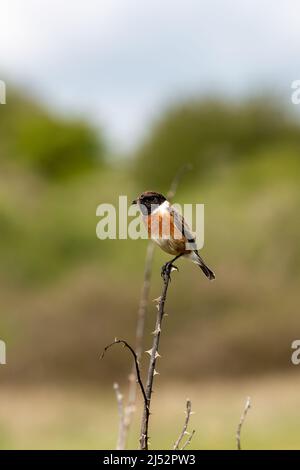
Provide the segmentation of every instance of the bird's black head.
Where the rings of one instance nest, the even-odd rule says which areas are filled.
[[[147,191],[143,193],[142,193],[137,199],[133,201],[133,204],[139,204],[141,211],[144,215],[148,215],[159,206],[166,201],[166,199],[162,194],[152,191]]]

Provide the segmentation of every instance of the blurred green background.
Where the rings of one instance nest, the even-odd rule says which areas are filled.
[[[1,337],[7,344],[7,366],[1,366],[0,443],[3,448],[23,447],[96,448],[114,447],[117,431],[117,411],[111,384],[117,380],[125,393],[131,359],[123,350],[113,350],[100,362],[99,357],[103,347],[117,336],[134,344],[137,309],[143,276],[146,241],[98,240],[95,233],[97,205],[103,202],[117,203],[119,194],[127,194],[130,201],[145,188],[166,192],[177,169],[184,163],[191,162],[194,168],[181,180],[175,202],[205,202],[205,243],[203,255],[216,272],[217,280],[210,284],[192,264],[182,260],[170,288],[159,363],[160,376],[155,379],[154,417],[151,426],[153,448],[170,446],[180,429],[186,395],[192,399],[194,411],[193,426],[197,431],[192,448],[233,448],[235,430],[246,396],[251,395],[253,403],[243,434],[245,447],[297,447],[299,440],[299,373],[291,363],[291,344],[300,328],[298,312],[300,265],[298,206],[300,201],[299,180],[300,125],[285,113],[279,100],[261,96],[238,102],[201,98],[179,102],[165,109],[131,159],[110,159],[104,133],[97,132],[86,122],[60,118],[22,92],[16,90],[0,111],[1,152],[0,221]],[[145,338],[145,349],[149,349],[156,311],[151,299],[160,295],[160,267],[169,257],[156,251]],[[130,447],[137,447],[139,408],[130,438]],[[145,354],[142,367],[145,373],[148,360]]]
[[[0,54],[0,80],[6,80],[7,90],[6,104],[0,107],[0,337],[7,345],[7,365],[0,365],[0,449],[57,448],[115,448],[118,430],[118,414],[113,385],[117,380],[126,398],[132,362],[128,351],[114,346],[100,362],[101,351],[117,336],[134,345],[136,324],[147,245],[145,240],[98,240],[96,208],[101,203],[118,204],[119,195],[127,195],[129,203],[146,189],[166,193],[178,169],[187,164],[193,165],[180,182],[174,203],[205,203],[205,243],[201,254],[216,274],[216,282],[210,283],[196,266],[180,259],[168,295],[163,331],[155,381],[150,429],[151,449],[171,449],[182,428],[186,398],[191,398],[193,411],[190,429],[196,430],[190,449],[235,449],[235,433],[247,396],[251,396],[252,405],[242,431],[242,449],[275,449],[300,448],[300,366],[291,365],[292,342],[300,337],[299,294],[300,269],[299,220],[300,129],[299,108],[291,103],[292,83],[299,73],[300,7],[292,0],[277,3],[270,0],[210,0],[150,0],[72,1],[44,0],[43,7],[35,0],[9,0],[1,3]],[[156,312],[154,300],[161,292],[160,268],[169,256],[157,249],[154,260],[143,350],[151,349]],[[127,447],[137,449],[142,402],[138,393],[137,411]],[[145,353],[140,364],[145,378],[149,357]]]

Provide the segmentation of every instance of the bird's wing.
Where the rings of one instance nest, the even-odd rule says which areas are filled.
[[[195,237],[187,223],[185,221],[184,217],[171,206],[170,205],[168,209],[169,211],[171,216],[175,227],[178,231],[186,240],[190,245],[190,250],[196,249]]]

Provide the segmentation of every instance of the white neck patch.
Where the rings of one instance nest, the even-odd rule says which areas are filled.
[[[159,211],[164,211],[168,209],[170,205],[168,201],[166,200],[153,211],[152,214],[154,214]]]

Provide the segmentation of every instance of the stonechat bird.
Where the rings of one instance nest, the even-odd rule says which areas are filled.
[[[159,193],[151,191],[146,191],[139,196],[133,203],[138,205],[150,238],[159,245],[161,249],[170,254],[175,256],[172,260],[168,262],[163,266],[162,271],[163,276],[173,268],[178,269],[173,263],[182,256],[188,258],[197,265],[198,265],[209,280],[215,279],[215,274],[206,264],[200,256],[196,247],[196,243],[195,238],[189,227],[180,213],[176,211],[165,197]]]

